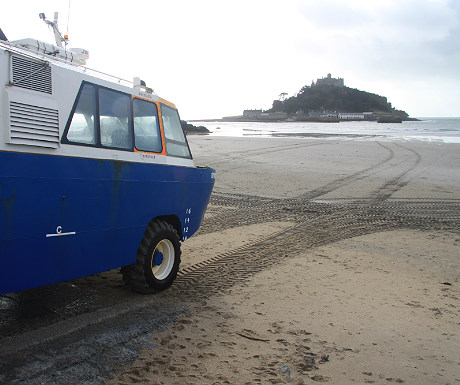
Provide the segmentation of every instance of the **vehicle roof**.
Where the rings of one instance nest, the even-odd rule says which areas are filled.
[[[152,89],[146,94],[141,92],[137,93],[132,81],[91,68],[85,65],[78,64],[62,58],[53,56],[42,52],[38,52],[16,44],[13,42],[0,40],[0,49],[37,60],[46,61],[64,69],[95,77],[104,81],[109,82],[116,88],[122,87],[127,89],[124,90],[133,95],[144,97],[147,99],[155,99],[173,108],[176,108],[175,104],[158,96]],[[149,97],[151,94],[155,98]]]

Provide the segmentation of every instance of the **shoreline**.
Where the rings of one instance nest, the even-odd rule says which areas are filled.
[[[277,122],[276,124],[265,122],[225,122],[213,121],[196,123],[206,128],[211,136],[244,137],[280,137],[315,138],[335,138],[373,140],[377,139],[387,141],[410,141],[414,140],[450,143],[460,143],[460,119],[449,119],[440,120],[430,120],[414,122],[404,122],[398,125],[390,124],[379,124],[375,122],[340,122],[340,125],[326,125],[317,123],[293,122]]]
[[[187,120],[187,122],[235,122],[252,123],[256,122],[261,123],[305,123],[311,122],[316,123],[330,123],[351,122],[349,121],[358,122],[374,122],[379,123],[377,118],[372,120],[366,119],[332,119],[310,118],[306,118],[294,119],[290,118],[284,119],[253,119],[234,117],[236,118],[224,117],[226,118],[214,119],[197,119]],[[402,120],[402,122],[411,121],[422,121],[422,118],[407,118]],[[402,123],[400,122],[395,122],[389,121],[383,123]]]

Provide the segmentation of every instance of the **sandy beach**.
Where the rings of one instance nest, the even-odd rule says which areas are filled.
[[[213,166],[217,171],[215,190],[201,231],[183,244],[181,275],[169,292],[161,295],[164,300],[170,299],[186,308],[163,333],[152,335],[154,347],[144,349],[134,363],[120,369],[110,384],[156,383],[161,384],[317,383],[352,384],[359,383],[460,384],[459,282],[460,236],[458,225],[460,190],[460,145],[411,141],[404,142],[347,140],[242,138],[191,136],[190,141],[196,164]]]

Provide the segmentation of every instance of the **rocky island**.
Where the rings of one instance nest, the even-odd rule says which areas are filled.
[[[404,111],[395,109],[388,101],[386,97],[345,86],[343,78],[332,78],[331,73],[324,78],[318,79],[310,85],[306,85],[295,95],[288,98],[286,93],[281,93],[278,100],[274,100],[271,108],[267,110],[245,110],[242,116],[226,117],[222,120],[239,121],[303,121],[326,122],[335,122],[355,120],[363,120],[390,123],[399,123],[405,120],[414,120]]]

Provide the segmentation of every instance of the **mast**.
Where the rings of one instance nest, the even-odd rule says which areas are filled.
[[[39,16],[41,20],[43,20],[46,24],[52,28],[57,46],[64,48],[62,44],[63,41],[67,46],[68,36],[66,35],[62,36],[58,28],[58,12],[54,12],[54,21],[47,20],[45,14],[40,12]]]

